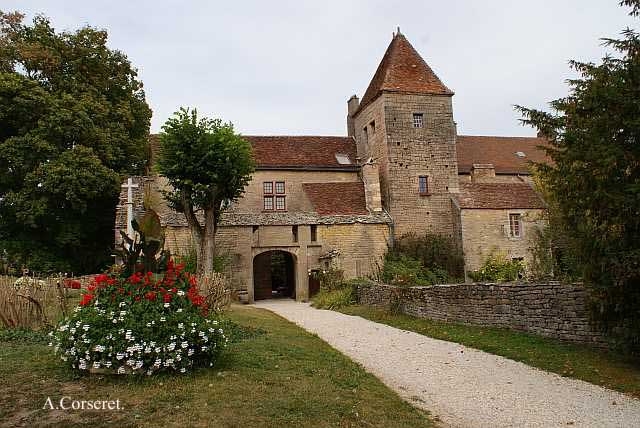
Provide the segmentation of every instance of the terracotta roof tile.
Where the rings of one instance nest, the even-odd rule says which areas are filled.
[[[529,162],[551,162],[543,149],[539,147],[545,145],[546,139],[534,137],[507,137],[485,136],[466,136],[458,135],[456,146],[459,173],[469,173],[474,164],[493,164],[497,174],[529,174]],[[526,156],[522,157],[518,156],[518,152],[522,152]]]
[[[244,136],[252,145],[257,168],[316,168],[357,169],[356,160],[356,144],[354,139],[350,137],[330,136]],[[156,159],[159,146],[159,134],[153,134],[149,136],[153,163]],[[352,163],[350,166],[338,163],[335,154],[343,154],[348,156]]]
[[[350,137],[324,136],[243,136],[252,143],[254,156],[258,167],[276,167],[280,168],[291,167],[297,168],[310,167],[335,168],[356,168],[356,147],[355,140]],[[335,154],[346,154],[353,164],[345,165],[338,163]]]
[[[383,91],[446,95],[453,95],[452,91],[445,86],[401,32],[397,33],[392,40],[385,53],[363,97],[360,105],[361,109],[376,98]]]
[[[546,207],[543,201],[530,185],[517,183],[466,183],[460,185],[460,193],[453,195],[461,209],[544,209]]]
[[[303,189],[310,200],[316,212],[321,215],[363,215],[368,214],[365,201],[364,186],[362,182],[335,182],[331,183],[303,183]]]

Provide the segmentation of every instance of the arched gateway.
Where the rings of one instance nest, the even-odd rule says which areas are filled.
[[[254,300],[258,300],[274,298],[296,298],[296,256],[286,251],[278,250],[273,250],[258,254],[254,257],[253,264],[253,274]]]

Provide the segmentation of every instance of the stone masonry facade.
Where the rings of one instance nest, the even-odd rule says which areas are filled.
[[[441,321],[490,327],[507,328],[574,343],[579,343],[604,348],[608,347],[608,341],[589,321],[587,305],[587,292],[581,284],[551,283],[532,283],[438,285],[429,287],[413,287],[407,288],[384,285],[359,286],[357,291],[359,303],[387,309],[392,301],[403,313],[413,316]]]
[[[242,197],[226,208],[220,222],[216,241],[217,253],[228,261],[227,274],[236,290],[246,293],[249,301],[269,295],[272,279],[285,277],[297,300],[309,300],[314,273],[333,267],[343,270],[346,278],[370,276],[376,273],[394,240],[407,234],[433,233],[451,237],[465,257],[465,271],[477,270],[491,253],[500,252],[513,259],[530,260],[530,239],[543,223],[544,203],[533,190],[528,161],[545,162],[541,138],[470,136],[458,136],[453,113],[453,91],[446,87],[403,35],[398,32],[394,36],[361,100],[355,94],[347,101],[347,136],[245,136],[253,148],[256,170]],[[133,201],[127,201],[126,188],[122,191],[116,217],[115,240],[120,242],[120,232],[127,229],[127,207],[130,202],[136,216],[150,208],[158,213],[166,232],[166,247],[177,255],[187,255],[195,246],[184,215],[169,209],[161,194],[169,186],[163,177],[153,175],[134,178]],[[275,275],[270,262],[284,258],[288,267],[286,275]],[[151,135],[151,163],[157,159],[160,136]],[[255,294],[257,280],[261,292]]]

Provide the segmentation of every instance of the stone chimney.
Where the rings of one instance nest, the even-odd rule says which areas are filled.
[[[493,164],[473,164],[471,171],[471,183],[488,183],[495,182],[495,169]]]
[[[364,185],[366,205],[368,210],[373,213],[377,213],[382,212],[381,190],[380,186],[378,165],[371,160],[365,160],[366,162],[361,167],[361,175]]]
[[[355,138],[355,125],[354,121],[353,116],[359,108],[359,99],[356,95],[352,95],[347,103],[348,108],[347,121],[347,128],[348,136]]]

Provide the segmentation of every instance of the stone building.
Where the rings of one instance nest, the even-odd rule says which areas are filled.
[[[250,301],[278,295],[305,300],[318,288],[312,272],[334,266],[343,270],[346,277],[368,276],[376,271],[393,239],[411,233],[432,232],[452,237],[464,252],[466,270],[476,270],[492,251],[501,251],[511,258],[529,260],[530,238],[544,210],[544,204],[532,187],[528,161],[546,161],[541,138],[457,136],[452,106],[452,93],[399,31],[394,36],[361,101],[354,95],[347,101],[347,136],[246,136],[252,145],[257,167],[243,197],[224,212],[217,238],[218,252],[227,257],[230,277],[236,288],[246,291]],[[185,254],[193,247],[184,216],[171,211],[163,202],[159,192],[167,183],[161,176],[134,177],[137,184],[132,202],[136,213],[149,206],[159,213],[167,234],[166,244],[174,253]],[[116,231],[126,228],[127,189],[123,189],[116,222]],[[151,147],[157,147],[157,136],[151,136]]]

